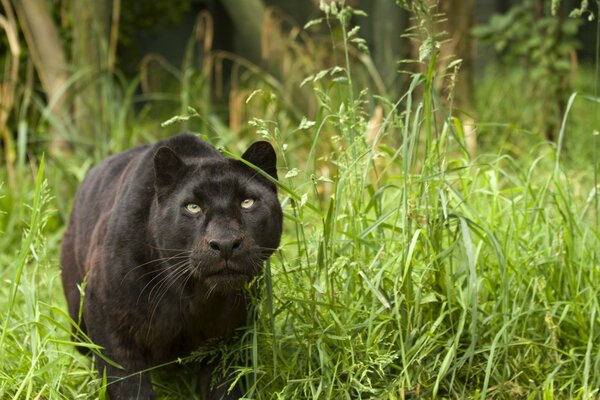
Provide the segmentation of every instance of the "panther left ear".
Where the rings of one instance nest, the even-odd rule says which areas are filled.
[[[154,163],[155,181],[155,185],[158,187],[170,186],[177,182],[186,172],[186,165],[176,153],[170,147],[163,146],[156,151],[153,158]]]
[[[277,179],[277,169],[276,165],[277,163],[276,154],[271,144],[265,141],[259,141],[252,144],[244,153],[241,158],[258,167],[275,179]]]

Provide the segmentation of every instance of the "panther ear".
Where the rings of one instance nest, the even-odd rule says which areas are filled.
[[[265,141],[259,141],[254,143],[246,150],[242,156],[243,159],[258,167],[275,179],[277,179],[277,169],[276,165],[277,163],[276,154],[271,144]]]
[[[176,153],[170,147],[163,146],[158,149],[154,155],[154,161],[155,183],[156,187],[162,187],[171,185],[184,175],[186,169],[186,165]]]

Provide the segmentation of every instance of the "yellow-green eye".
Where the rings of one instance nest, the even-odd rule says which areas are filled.
[[[248,199],[243,200],[241,204],[241,207],[245,209],[249,209],[250,208],[254,205],[255,201],[255,200],[251,198],[246,198]]]
[[[185,209],[192,214],[196,214],[200,212],[201,212],[201,208],[198,204],[192,203],[188,203],[190,204],[185,205]]]

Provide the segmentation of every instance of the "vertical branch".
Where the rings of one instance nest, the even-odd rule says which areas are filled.
[[[438,76],[442,77],[452,71],[447,71],[448,66],[452,61],[457,59],[461,60],[460,67],[458,71],[456,84],[453,95],[453,105],[456,105],[459,109],[468,113],[472,111],[473,77],[472,79],[473,71],[474,47],[470,32],[475,20],[475,0],[439,0],[440,11],[444,13],[446,18],[441,21],[441,29],[448,34],[448,40],[443,42],[440,51],[440,64],[437,69],[441,72]],[[436,82],[436,86],[442,85],[442,81]]]
[[[109,46],[107,67],[109,72],[113,72],[116,58],[116,53],[118,41],[119,31],[119,26],[121,6],[121,0],[112,0],[112,14],[110,30],[110,37]]]
[[[68,67],[66,55],[56,26],[52,18],[46,2],[42,0],[13,0],[20,24],[24,34],[32,59],[48,100],[50,114],[58,126],[50,128],[50,141],[49,150],[50,154],[57,155],[66,150],[66,142],[60,133],[59,126],[64,126],[65,102],[64,87],[68,77]]]
[[[243,1],[233,0],[223,0],[221,1],[235,25],[235,29],[239,32],[237,36],[241,42],[240,48],[248,50],[248,57],[250,61],[257,65],[261,64],[262,57],[261,46],[262,26],[266,12],[266,8],[262,0],[247,0]]]
[[[360,25],[364,28],[363,34],[367,40],[373,61],[384,83],[385,93],[394,97],[401,92],[401,74],[398,74],[398,68],[397,61],[409,58],[409,49],[410,43],[403,36],[409,25],[409,14],[395,2],[390,0],[373,1],[363,0],[359,2],[360,8],[365,10],[370,17],[361,20]]]
[[[76,96],[74,100],[74,123],[78,134],[94,143],[99,144],[95,139],[101,140],[103,146],[105,142],[103,138],[108,129],[106,125],[105,89],[104,80],[100,79],[103,73],[109,70],[109,66],[112,61],[109,52],[110,19],[107,1],[85,0],[71,1],[71,14],[74,16],[72,30],[73,41],[72,46],[72,62],[74,71],[81,73],[81,78],[76,81]],[[114,4],[119,5],[117,0]]]
[[[6,17],[0,15],[0,26],[5,32],[8,38],[9,52],[6,57],[6,63],[7,67],[0,83],[0,134],[4,142],[5,150],[6,164],[8,173],[9,185],[14,189],[16,184],[14,170],[15,152],[12,145],[12,136],[9,131],[7,124],[8,119],[14,105],[16,83],[18,79],[20,47],[18,41],[18,35],[15,18],[8,0],[2,0],[2,4],[6,13]]]

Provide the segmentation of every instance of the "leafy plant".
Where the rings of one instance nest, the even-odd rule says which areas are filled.
[[[581,0],[579,8],[573,9],[570,14],[571,17],[580,17],[587,13],[590,21],[594,19],[594,15],[589,9],[589,0]],[[556,15],[558,11],[561,4],[562,0],[552,0],[551,7],[552,15]]]
[[[560,117],[564,112],[566,94],[570,86],[569,75],[571,68],[571,54],[579,45],[576,36],[581,20],[574,18],[564,19],[551,15],[550,4],[534,0],[526,0],[513,6],[504,14],[494,14],[487,25],[480,26],[473,29],[473,34],[485,41],[493,43],[495,50],[506,65],[519,65],[527,71],[526,78],[522,81],[523,95],[538,106],[535,110],[535,127],[544,133],[549,140],[556,140]]]

